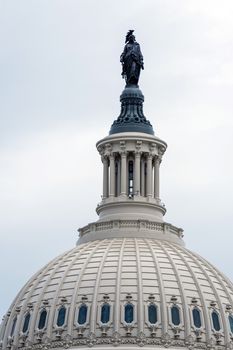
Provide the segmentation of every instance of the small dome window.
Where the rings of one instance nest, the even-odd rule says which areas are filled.
[[[82,325],[86,323],[87,317],[87,306],[84,304],[83,304],[79,307],[78,318],[78,324]]]
[[[30,313],[28,313],[25,315],[24,322],[22,332],[25,333],[28,331],[30,319],[31,316]]]
[[[196,308],[195,307],[192,311],[193,321],[195,327],[197,328],[201,328],[201,319],[200,310]]]
[[[38,329],[41,330],[45,328],[46,321],[47,317],[47,312],[45,309],[41,311],[38,325]]]
[[[133,194],[134,186],[134,165],[133,161],[129,161],[128,166],[128,194],[129,196],[133,196],[134,192]]]
[[[101,322],[104,323],[104,324],[109,322],[110,318],[110,305],[107,303],[106,303],[102,305],[101,310]]]
[[[17,321],[17,316],[13,319],[10,335],[11,337],[15,334],[14,333]]]
[[[151,303],[148,307],[148,319],[151,324],[156,324],[158,320],[157,313],[157,309],[156,305],[152,304]]]
[[[129,303],[125,305],[125,310],[124,319],[126,323],[132,323],[134,318],[134,309],[132,304]]]
[[[59,310],[57,318],[57,323],[56,323],[58,327],[62,327],[63,326],[65,322],[66,313],[66,309],[63,305]]]
[[[212,312],[212,317],[213,327],[215,331],[220,331],[221,328],[220,323],[219,316],[217,312],[215,311]]]
[[[177,326],[180,325],[181,321],[180,320],[180,311],[178,307],[176,306],[172,306],[171,309],[171,317],[173,325]]]
[[[233,316],[231,315],[230,314],[228,318],[230,327],[231,333],[233,333]]]

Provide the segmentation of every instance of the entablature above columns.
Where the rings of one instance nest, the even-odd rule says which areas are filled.
[[[107,157],[113,156],[117,154],[124,154],[128,155],[130,153],[138,154],[143,155],[141,154],[152,156],[152,158],[157,157],[161,160],[162,156],[166,149],[166,145],[163,141],[155,142],[158,140],[144,139],[134,138],[129,138],[129,140],[126,136],[124,140],[117,139],[119,138],[108,140],[107,138],[101,141],[97,144],[97,148],[102,158]]]

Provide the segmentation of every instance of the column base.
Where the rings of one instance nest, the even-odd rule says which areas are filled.
[[[113,220],[117,219],[119,220],[132,219],[136,219],[155,220],[159,222],[163,222],[163,217],[166,213],[166,209],[164,205],[160,202],[158,203],[154,198],[150,197],[146,197],[136,196],[130,198],[125,195],[123,196],[112,198],[112,197],[107,199],[103,201],[97,206],[96,211],[99,216],[99,221],[106,220]]]

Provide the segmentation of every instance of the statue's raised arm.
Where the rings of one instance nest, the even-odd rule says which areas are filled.
[[[140,45],[136,42],[135,37],[133,34],[134,30],[129,30],[126,36],[124,50],[120,57],[120,60],[122,64],[122,77],[125,78],[126,84],[127,85],[138,85],[139,78],[141,69],[144,69],[143,61],[143,57],[140,49]]]

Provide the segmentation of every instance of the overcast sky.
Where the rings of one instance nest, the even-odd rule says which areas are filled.
[[[186,246],[206,258],[233,280],[232,254],[233,238],[232,210],[233,206],[233,91],[233,0],[227,0],[97,0],[14,0],[0,0],[0,200],[0,231],[1,239],[0,270],[1,281],[0,294],[0,317],[5,313],[15,295],[33,273],[57,255],[73,247],[78,237],[77,229],[97,219],[95,208],[100,199],[102,182],[102,168],[100,159],[95,148],[96,141],[108,134],[111,124],[120,112],[119,95],[124,87],[119,60],[127,30],[133,28],[144,55],[145,69],[141,74],[140,86],[145,96],[144,112],[153,125],[157,136],[169,143],[161,168],[161,197],[167,208],[166,221],[184,229]]]

